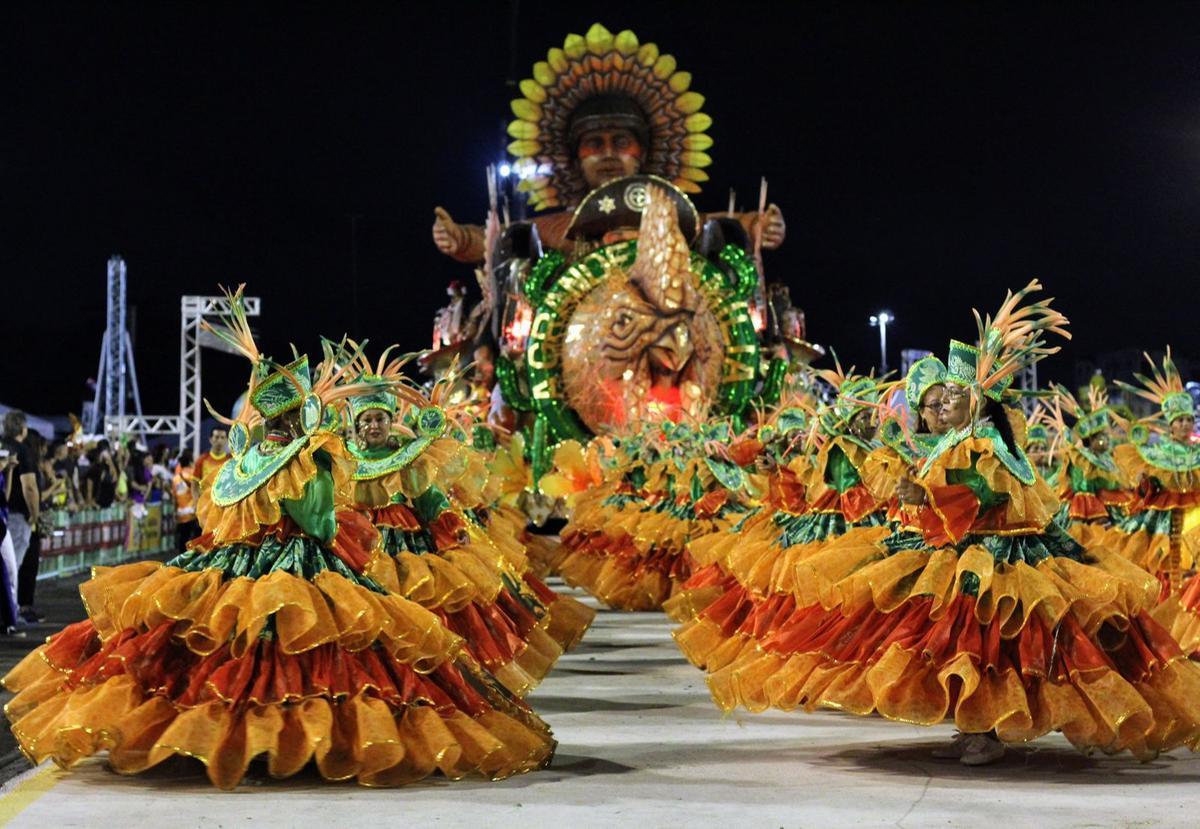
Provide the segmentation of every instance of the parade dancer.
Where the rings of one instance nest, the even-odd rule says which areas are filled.
[[[1200,504],[1200,445],[1194,441],[1195,415],[1193,400],[1185,388],[1168,346],[1160,368],[1147,354],[1151,375],[1136,375],[1141,388],[1120,384],[1127,390],[1159,406],[1159,417],[1130,429],[1130,442],[1115,449],[1116,462],[1135,491],[1126,516],[1103,539],[1139,566],[1158,576],[1162,586],[1156,618],[1169,628],[1187,654],[1200,650],[1200,579],[1193,575],[1200,543],[1200,529],[1193,522]],[[1163,433],[1163,439],[1150,441],[1150,429]]]
[[[1046,335],[1065,332],[1066,319],[1043,303],[1021,304],[1040,287],[1035,281],[1005,302],[996,317],[979,317],[978,345],[952,342],[947,367],[948,392],[942,415],[949,430],[898,492],[920,541],[898,549],[881,544],[866,557],[856,548],[830,549],[831,561],[806,568],[805,579],[827,581],[809,587],[826,597],[752,632],[737,657],[708,674],[714,701],[726,711],[741,705],[751,710],[831,707],[859,715],[876,714],[908,723],[934,724],[951,718],[961,733],[943,754],[956,755],[967,766],[998,760],[1006,743],[1025,742],[1057,729],[1081,750],[1129,751],[1142,760],[1179,745],[1195,746],[1200,739],[1200,667],[1183,660],[1177,643],[1149,614],[1157,592],[1154,578],[1102,547],[1085,549],[1052,520],[1060,504],[1014,438],[1023,419],[1003,403],[1013,376],[1021,367],[1057,350],[1046,346]],[[700,620],[718,628],[727,621],[712,613],[715,603]]]
[[[350,397],[348,403],[356,437],[349,450],[355,461],[354,501],[381,533],[384,556],[373,562],[368,573],[381,584],[437,613],[451,630],[464,638],[471,653],[510,690],[522,696],[538,685],[564,650],[579,641],[595,613],[570,597],[560,597],[529,573],[520,527],[491,519],[487,502],[490,476],[485,457],[471,443],[458,417],[471,418],[453,406],[435,404],[454,383],[453,374],[438,383],[430,399],[399,382],[402,359],[388,363],[385,356],[373,373],[360,372],[357,382],[395,381],[386,386]],[[406,412],[398,426],[394,423],[402,397]]]
[[[406,784],[439,771],[452,780],[473,773],[492,779],[540,768],[551,760],[554,744],[546,725],[463,650],[463,642],[424,607],[388,592],[365,573],[378,547],[378,534],[360,514],[348,508],[354,467],[326,407],[339,398],[363,389],[339,384],[339,368],[323,363],[312,381],[306,356],[281,365],[258,353],[243,311],[240,290],[232,297],[230,326],[212,330],[253,362],[247,405],[237,422],[229,422],[231,457],[201,496],[197,510],[204,532],[189,552],[166,563],[141,562],[97,570],[80,589],[89,618],[56,634],[4,678],[5,687],[17,694],[5,709],[20,747],[36,763],[49,758],[66,768],[104,749],[114,770],[125,774],[139,773],[175,756],[196,757],[219,788],[236,787],[253,759],[264,756],[271,776],[288,778],[312,762],[324,778],[378,786]]]

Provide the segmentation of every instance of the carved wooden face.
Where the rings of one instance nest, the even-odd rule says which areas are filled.
[[[622,128],[606,128],[586,131],[581,135],[577,152],[577,161],[580,170],[589,187],[593,189],[618,178],[636,174],[641,168],[643,149],[632,131]]]
[[[685,415],[703,417],[717,394],[723,357],[721,333],[717,321],[703,302],[693,310],[669,310],[656,307],[623,273],[615,273],[580,302],[569,320],[563,346],[563,379],[568,402],[592,431],[599,433],[619,432],[646,419],[682,419]]]

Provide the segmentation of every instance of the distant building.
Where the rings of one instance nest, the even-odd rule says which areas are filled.
[[[910,368],[915,362],[933,353],[930,350],[908,348],[901,350],[901,376],[906,376]]]

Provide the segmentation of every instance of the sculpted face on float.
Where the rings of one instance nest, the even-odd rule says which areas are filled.
[[[1189,444],[1195,428],[1195,417],[1192,415],[1183,415],[1171,420],[1169,427],[1169,433],[1172,440],[1181,444]]]
[[[634,133],[630,130],[622,128],[602,128],[583,132],[579,140],[576,157],[581,172],[590,188],[594,189],[618,178],[637,174],[641,170],[643,149]]]
[[[359,415],[355,423],[357,434],[367,449],[376,449],[385,445],[389,436],[391,424],[391,418],[388,412],[381,409],[369,409]]]
[[[481,345],[474,350],[473,357],[473,374],[475,382],[490,389],[494,382],[495,376],[494,360],[492,354],[492,349],[486,345]]]

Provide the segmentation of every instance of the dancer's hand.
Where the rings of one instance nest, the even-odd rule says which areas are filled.
[[[898,498],[902,504],[914,506],[919,506],[924,504],[926,500],[926,495],[925,490],[916,483],[907,478],[901,478],[897,485],[897,494]]]

